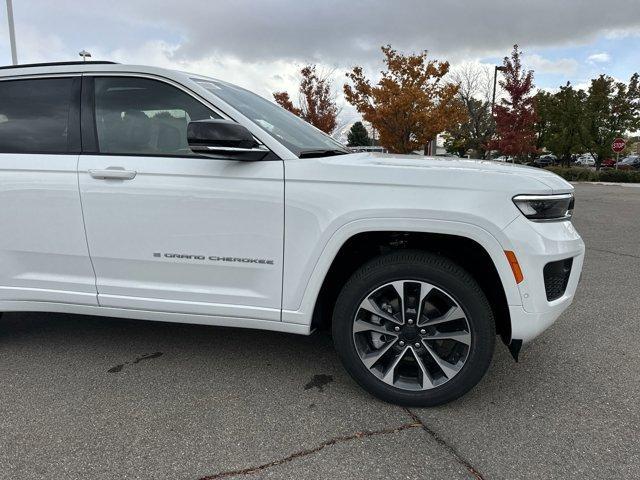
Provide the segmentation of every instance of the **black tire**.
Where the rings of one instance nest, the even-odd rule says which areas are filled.
[[[332,331],[335,347],[346,370],[366,391],[385,401],[403,406],[428,407],[447,403],[465,394],[479,382],[491,363],[495,344],[495,324],[491,308],[485,295],[475,280],[469,273],[449,259],[427,252],[412,250],[402,250],[373,259],[357,270],[344,286],[337,300],[333,314]],[[468,351],[465,363],[457,374],[443,384],[427,390],[414,391],[397,388],[380,380],[364,365],[357,352],[353,332],[354,321],[361,303],[370,292],[389,282],[406,279],[427,282],[446,292],[464,311],[472,339]]]

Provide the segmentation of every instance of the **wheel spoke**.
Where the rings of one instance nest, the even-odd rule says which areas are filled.
[[[432,335],[428,335],[423,339],[428,340],[441,340],[450,339],[462,343],[466,345],[470,345],[471,341],[471,334],[466,331],[458,331],[454,332],[438,332]]]
[[[450,363],[441,358],[424,340],[422,343],[426,349],[433,359],[438,365],[443,372],[445,376],[449,379],[456,375],[459,371],[461,367]]]
[[[419,324],[419,326],[429,326],[443,323],[455,320],[466,319],[464,312],[458,305],[454,305],[443,315],[434,319],[427,320],[427,321]]]
[[[411,347],[412,354],[415,358],[419,368],[422,373],[422,389],[433,388],[434,384],[432,379],[422,359],[418,353],[417,353],[413,347]]]
[[[353,332],[357,333],[369,331],[377,332],[386,335],[390,335],[396,337],[399,335],[396,332],[390,331],[383,326],[372,323],[362,320],[356,320],[354,323]]]
[[[404,287],[404,281],[396,281],[391,283],[399,297],[400,302],[401,320],[401,324],[405,324],[405,310]]]
[[[424,282],[420,282],[420,293],[416,320],[416,324],[420,327],[420,321],[422,314],[422,306],[424,300],[427,296],[434,288],[434,286]]]
[[[389,384],[394,385],[394,379],[395,371],[398,365],[402,359],[405,355],[409,347],[405,347],[393,360],[390,365],[385,372],[383,377],[383,381]]]
[[[369,297],[364,300],[360,306],[360,308],[365,310],[377,316],[400,325],[403,323],[398,320],[383,310]]]
[[[395,338],[384,346],[379,349],[369,353],[361,356],[362,361],[367,368],[371,369],[374,365],[396,342],[398,338]]]

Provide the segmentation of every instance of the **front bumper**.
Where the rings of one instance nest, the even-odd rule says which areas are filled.
[[[572,303],[581,274],[585,251],[585,245],[578,233],[569,221],[539,223],[530,221],[524,217],[519,217],[505,228],[504,232],[511,244],[510,248],[515,252],[525,279],[518,285],[522,305],[509,305],[511,321],[511,341],[521,340],[524,344],[536,337],[552,324]],[[563,294],[552,301],[548,301],[545,287],[544,268],[548,263],[573,258],[573,260],[567,284]]]

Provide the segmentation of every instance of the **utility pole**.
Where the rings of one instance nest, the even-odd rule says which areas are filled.
[[[16,65],[18,64],[16,44],[15,37],[15,32],[12,3],[12,0],[6,0],[7,12],[8,22],[10,41],[11,52],[12,58],[12,64]]]
[[[502,66],[498,66],[496,65],[494,69],[493,91],[492,95],[491,112],[491,116],[493,120],[494,114],[495,101],[496,93],[497,79],[497,75],[498,71],[504,71],[506,67]],[[488,155],[488,159],[491,160],[492,158],[492,149],[489,149]]]

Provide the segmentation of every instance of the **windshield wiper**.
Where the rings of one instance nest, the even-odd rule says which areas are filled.
[[[299,158],[313,158],[333,156],[338,155],[342,155],[352,153],[346,150],[338,149],[333,149],[323,150],[304,150],[299,153]]]

